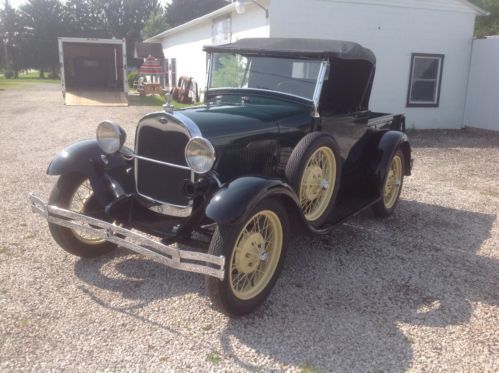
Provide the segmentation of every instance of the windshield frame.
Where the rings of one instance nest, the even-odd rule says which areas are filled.
[[[237,88],[233,87],[221,87],[213,88],[211,87],[212,79],[212,74],[214,70],[214,60],[213,56],[214,52],[208,52],[208,63],[207,80],[206,93],[219,91],[220,90],[228,91],[226,90],[247,90],[278,93],[287,96],[304,100],[313,103],[314,107],[314,116],[317,118],[320,99],[326,75],[329,69],[329,59],[322,59],[321,62],[312,99],[306,97],[284,92],[272,90],[240,87]],[[224,54],[231,55],[235,55],[239,53],[227,53],[223,52]],[[275,57],[270,55],[264,57]],[[219,52],[218,54],[223,54]]]

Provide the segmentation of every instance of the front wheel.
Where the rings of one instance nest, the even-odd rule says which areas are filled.
[[[263,303],[270,293],[281,271],[285,254],[289,223],[285,209],[275,200],[264,200],[249,214],[249,218],[241,224],[230,226],[218,226],[210,243],[209,254],[217,256],[224,255],[226,259],[225,270],[225,276],[223,281],[212,277],[206,277],[208,292],[214,306],[227,314],[238,316],[250,313]]]
[[[97,218],[104,218],[104,207],[99,205],[94,197],[92,187],[89,180],[83,174],[67,174],[60,177],[57,183],[53,189],[49,198],[49,205],[53,205],[61,208],[88,215]],[[55,241],[66,251],[74,255],[82,257],[94,257],[102,255],[109,252],[114,249],[116,245],[100,238],[87,233],[82,229],[72,229],[49,223],[49,229]]]

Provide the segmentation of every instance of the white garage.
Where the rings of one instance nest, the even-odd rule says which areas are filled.
[[[477,16],[487,16],[487,12],[464,0],[256,0],[247,0],[232,3],[214,12],[162,33],[146,41],[161,43],[170,67],[170,81],[175,82],[179,76],[194,77],[201,87],[205,87],[206,56],[201,48],[206,45],[230,43],[246,37],[278,37],[330,39],[355,41],[372,50],[377,55],[377,68],[370,108],[375,111],[405,113],[407,117],[407,127],[420,129],[433,128],[457,129],[465,126],[465,111],[475,20]]]

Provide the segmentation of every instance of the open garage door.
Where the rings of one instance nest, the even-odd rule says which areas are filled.
[[[59,42],[61,65],[61,75],[65,100],[66,105],[111,106],[128,106],[127,95],[126,66],[126,48],[124,40],[108,39],[86,39],[60,38]]]

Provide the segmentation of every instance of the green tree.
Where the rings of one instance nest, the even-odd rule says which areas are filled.
[[[0,12],[0,36],[2,44],[2,62],[5,69],[13,71],[16,78],[17,78],[19,70],[22,66],[20,61],[22,53],[23,41],[22,37],[23,33],[23,28],[20,13],[10,5],[9,1],[5,0],[3,8]]]
[[[492,13],[488,16],[478,17],[475,30],[475,36],[480,37],[499,34],[499,0],[471,0],[474,4]]]
[[[174,27],[211,12],[229,4],[226,0],[172,0],[171,4],[167,5],[166,10],[166,21],[169,26]]]
[[[63,11],[63,15],[66,33],[65,36],[82,37],[106,37],[109,35],[103,35],[103,28],[101,18],[101,10],[94,0],[66,0]]]
[[[169,27],[163,12],[162,9],[153,13],[152,13],[148,20],[145,22],[144,27],[142,34],[143,38],[146,39],[156,35],[162,32],[167,30]]]
[[[142,40],[141,34],[145,23],[151,15],[161,9],[157,0],[91,0],[94,12],[98,16],[101,26],[101,37],[106,37],[125,38],[127,43],[127,48],[128,64],[130,65],[135,63],[132,57],[135,42]]]
[[[21,6],[21,11],[22,21],[25,27],[24,37],[28,44],[30,51],[33,55],[31,62],[32,67],[39,69],[40,73],[40,77],[44,77],[44,72],[50,69],[53,75],[57,75],[59,62],[58,53],[58,45],[57,38],[64,35],[65,27],[63,20],[63,5],[57,0],[28,0],[25,4]]]

